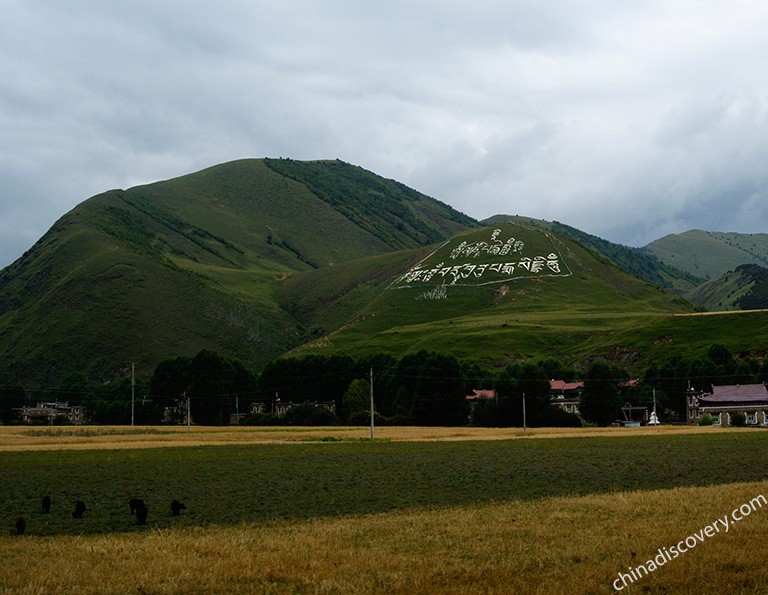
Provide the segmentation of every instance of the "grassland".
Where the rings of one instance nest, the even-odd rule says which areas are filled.
[[[133,428],[0,429],[0,512],[7,528],[0,540],[0,590],[10,593],[240,592],[391,593],[478,592],[607,593],[618,573],[657,554],[658,548],[673,545],[758,495],[768,493],[768,443],[764,431],[711,428],[663,428],[522,431],[518,430],[381,428],[374,443],[367,442],[368,429],[206,428],[181,429]],[[629,592],[702,592],[719,592],[728,584],[731,592],[760,592],[768,587],[768,558],[762,545],[768,536],[768,507],[647,576]],[[148,526],[139,526],[127,510],[130,497],[144,497],[150,510]],[[73,499],[83,499],[89,507],[82,521],[70,517]],[[27,535],[11,536],[14,519],[22,513],[28,521]],[[172,517],[167,507],[173,497],[188,505],[181,517]],[[49,492],[54,502],[50,516],[38,511],[41,494]]]
[[[658,549],[675,544],[758,495],[768,493],[768,481],[707,487],[625,492],[432,509],[407,510],[381,514],[197,528],[176,528],[104,535],[12,538],[0,536],[0,584],[4,593],[393,593],[397,594],[458,593],[613,593],[612,582],[623,572],[657,555]],[[764,546],[768,538],[768,510],[759,510],[725,533],[717,535],[638,581],[627,593],[762,593],[768,586],[768,566]]]
[[[28,426],[0,426],[0,452],[84,450],[114,450],[193,446],[256,445],[289,443],[348,441],[355,442],[370,440],[370,427],[331,426],[327,427],[231,426],[84,426],[32,427]],[[621,428],[607,427],[575,428],[508,428],[383,426],[375,428],[374,440],[386,442],[438,442],[562,438],[595,438],[653,436],[660,438],[666,436],[704,434],[729,434],[731,429],[716,427],[682,426],[663,425],[656,427]],[[746,428],[740,432],[760,431]]]
[[[731,312],[714,317],[696,314],[690,305],[673,295],[632,278],[604,259],[598,258],[570,239],[551,236],[552,245],[562,257],[563,270],[571,270],[571,276],[555,278],[535,277],[494,285],[465,287],[447,286],[442,299],[425,299],[430,287],[409,287],[368,293],[369,304],[359,310],[357,316],[336,330],[293,350],[292,354],[323,353],[390,354],[397,357],[423,349],[449,353],[459,358],[492,367],[528,359],[553,357],[577,368],[598,357],[613,359],[634,373],[641,373],[647,366],[677,354],[692,359],[704,356],[713,343],[725,344],[733,353],[761,353],[768,348],[763,330],[768,322],[767,311]],[[297,304],[333,303],[336,298],[322,283],[309,283],[319,272],[299,274],[285,285],[287,295],[297,295]],[[337,268],[333,285],[348,287],[334,311],[346,311],[352,291],[362,292],[371,286],[338,283],[349,264]],[[502,237],[515,236],[535,244],[536,236],[523,226],[504,224]],[[487,234],[487,229],[459,235],[428,259],[439,260],[463,239]],[[381,258],[379,263],[395,279],[391,260]],[[329,327],[317,317],[306,322],[318,328]]]
[[[0,593],[180,593],[225,592],[278,593],[608,593],[619,572],[625,572],[768,490],[768,443],[762,430],[691,428],[485,430],[473,428],[379,428],[376,443],[366,442],[367,428],[69,428],[39,429],[0,427],[0,511],[8,529],[0,537]],[[765,508],[638,581],[628,592],[755,593],[768,589],[768,559],[763,546],[768,535],[768,512]],[[151,510],[147,526],[138,526],[127,510],[129,497],[143,497]],[[84,520],[72,520],[70,506],[76,497],[89,503]],[[181,517],[172,517],[165,508],[174,496],[188,505]],[[24,536],[10,535],[15,517],[24,513],[29,527]],[[37,511],[42,493],[50,493],[54,503],[50,516]]]
[[[646,250],[664,262],[677,267],[699,277],[714,278],[734,269],[741,264],[750,263],[765,266],[768,259],[768,234],[747,234],[694,230],[683,233],[669,235],[652,242],[646,246]]]

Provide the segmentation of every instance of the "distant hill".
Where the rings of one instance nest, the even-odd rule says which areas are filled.
[[[768,269],[754,264],[744,264],[736,267],[734,271],[730,271],[721,276],[706,282],[685,295],[696,305],[710,311],[768,309]]]
[[[240,160],[170,180],[123,190],[113,190],[90,198],[62,217],[32,248],[0,274],[0,380],[56,384],[70,371],[82,372],[94,379],[108,379],[125,372],[132,362],[148,373],[161,358],[192,354],[205,347],[258,365],[297,345],[306,332],[299,319],[286,309],[278,296],[281,281],[297,273],[439,241],[477,222],[442,203],[392,181],[340,161]]]
[[[702,279],[713,279],[735,269],[741,264],[755,264],[768,267],[768,234],[748,234],[713,232],[697,230],[692,230],[684,233],[669,235],[648,244],[645,249],[663,262]]]

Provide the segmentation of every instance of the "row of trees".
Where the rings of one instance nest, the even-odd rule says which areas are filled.
[[[694,360],[676,356],[647,368],[636,386],[626,389],[627,370],[603,361],[595,361],[581,374],[554,360],[508,366],[500,370],[487,370],[474,363],[461,362],[452,355],[423,351],[396,359],[386,354],[360,358],[337,355],[277,359],[257,375],[241,363],[205,350],[192,357],[179,357],[160,362],[149,382],[138,381],[134,388],[133,416],[136,424],[183,423],[188,406],[194,423],[210,425],[229,424],[230,415],[239,412],[244,423],[363,423],[367,422],[372,378],[376,413],[380,423],[439,425],[522,426],[524,401],[528,426],[554,426],[579,425],[579,419],[550,404],[548,379],[584,380],[580,411],[585,420],[602,426],[620,418],[623,404],[649,407],[654,398],[663,421],[685,421],[686,392],[691,388],[707,390],[714,384],[743,384],[768,380],[768,360],[736,359],[723,345],[713,345],[705,356]],[[57,389],[33,396],[35,400],[64,401],[85,406],[89,422],[107,424],[131,423],[131,381],[127,378],[104,385],[93,385],[80,375],[71,375]],[[11,424],[15,409],[33,400],[22,388],[0,385],[0,421]],[[279,421],[271,413],[279,402],[323,402],[335,404],[335,415],[312,407],[297,409]],[[465,397],[474,389],[495,389],[498,398],[476,402],[471,408]],[[253,402],[261,402],[267,414],[248,416]]]

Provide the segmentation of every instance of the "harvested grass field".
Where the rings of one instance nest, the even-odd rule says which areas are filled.
[[[370,427],[259,427],[231,426],[217,427],[195,426],[189,428],[178,426],[127,427],[103,426],[64,426],[54,427],[0,426],[0,452],[10,452],[36,450],[70,450],[152,448],[171,446],[194,446],[240,444],[265,444],[316,441],[362,441],[370,439]],[[473,440],[505,440],[519,438],[547,438],[654,435],[663,436],[676,434],[715,433],[728,430],[717,427],[671,426],[624,428],[538,428],[524,430],[520,428],[424,427],[392,427],[384,426],[375,428],[375,439],[382,441],[450,441]],[[761,431],[747,429],[743,431]]]
[[[611,593],[619,575],[657,555],[660,548],[672,546],[761,493],[768,493],[768,482],[700,488],[686,488],[562,498],[301,521],[284,521],[221,527],[151,530],[145,532],[85,536],[0,538],[1,583],[5,593],[414,593]],[[768,583],[765,545],[768,540],[768,510],[758,510],[724,533],[715,536],[673,559],[624,590],[629,593],[765,593]]]
[[[7,528],[0,537],[0,593],[200,593],[205,592],[316,593],[609,593],[620,572],[625,573],[760,495],[768,495],[768,436],[763,432],[705,428],[562,431],[481,430],[489,440],[479,440],[473,429],[433,429],[381,428],[380,442],[366,443],[367,430],[348,430],[276,431],[277,439],[246,429],[207,429],[185,433],[157,434],[151,429],[79,428],[94,435],[66,436],[55,431],[43,451],[35,433],[16,433],[17,447],[0,452],[0,512]],[[627,592],[767,592],[768,584],[768,506],[637,580]],[[151,510],[147,526],[139,526],[127,510],[129,497],[143,497]],[[84,450],[56,449],[54,441],[102,439]],[[70,504],[77,497],[90,503],[84,519],[72,520]],[[24,536],[10,535],[14,519],[21,513],[28,519],[28,531]],[[179,518],[165,510],[172,496],[185,501],[188,507]],[[160,448],[135,448],[143,439],[149,442],[168,437],[180,440]],[[50,516],[39,512],[40,496],[49,491],[54,503]],[[2,445],[17,428],[1,428]],[[193,440],[223,440],[231,432],[230,444]]]

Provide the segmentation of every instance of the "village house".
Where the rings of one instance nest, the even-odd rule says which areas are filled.
[[[290,409],[296,407],[309,403],[317,407],[323,407],[332,413],[336,414],[336,405],[334,401],[326,402],[306,402],[302,403],[284,402],[278,398],[273,402],[272,409],[272,413],[279,417],[285,416]],[[260,402],[255,402],[251,404],[250,414],[264,414],[266,408],[264,403]]]
[[[569,413],[579,415],[579,409],[581,394],[584,386],[583,382],[568,382],[561,380],[550,379],[549,384],[550,403],[559,407]]]
[[[496,391],[491,389],[488,390],[484,389],[473,389],[471,394],[466,396],[465,398],[469,403],[474,403],[480,400],[495,399],[497,395]]]
[[[494,400],[498,397],[496,390],[490,389],[473,389],[471,394],[465,396],[465,399],[469,405],[469,409],[468,422],[471,424],[475,414],[475,409],[478,403],[482,401]]]
[[[42,422],[50,424],[63,423],[69,423],[75,425],[80,425],[84,423],[84,407],[80,406],[69,406],[67,402],[38,402],[35,407],[29,406],[25,406],[18,409],[20,418],[23,423],[38,423]]]
[[[732,415],[739,413],[745,414],[747,425],[760,426],[768,426],[768,390],[764,384],[756,384],[732,385],[712,386],[712,393],[698,393],[693,390],[689,390],[687,397],[688,422],[694,424],[707,414],[714,418],[717,425],[732,425]]]

